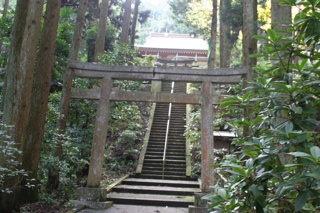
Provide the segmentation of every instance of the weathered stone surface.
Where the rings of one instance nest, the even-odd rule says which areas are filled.
[[[114,101],[126,101],[145,102],[168,103],[174,103],[195,104],[202,104],[202,98],[201,94],[194,94],[172,93],[151,92],[147,92],[123,91],[113,90],[110,94],[109,100]],[[71,97],[75,99],[86,99],[99,100],[101,96],[100,92],[97,88],[93,89],[82,89],[76,88],[72,90]],[[225,98],[218,95],[212,97],[212,105],[216,105],[220,104],[220,99]]]
[[[85,209],[86,207],[86,206],[78,202],[81,202],[79,201],[71,200],[71,203],[75,204],[74,205],[74,207],[66,212],[67,213],[75,213]]]
[[[204,193],[195,193],[194,196],[195,198],[194,203],[196,207],[203,207],[207,208],[208,206],[208,204],[206,200],[200,199],[204,196],[208,194]]]
[[[210,81],[206,81],[202,83],[202,90],[203,98],[201,108],[202,108],[201,113],[201,157],[201,192],[209,192],[209,185],[213,184],[214,176],[214,171],[213,167],[214,161],[214,144],[212,131],[213,129],[213,118],[212,93],[212,85]]]
[[[189,206],[188,209],[188,213],[208,213],[208,209],[204,207]]]
[[[146,67],[126,66],[110,66],[99,64],[86,63],[73,61],[70,61],[68,65],[70,69],[74,70],[76,76],[84,78],[109,78],[116,79],[139,80],[162,80],[169,81],[198,82],[209,81],[213,83],[225,83],[236,84],[240,82],[242,77],[246,75],[248,67],[235,68],[209,69],[196,69],[196,70],[184,67],[156,67],[152,68]]]
[[[79,198],[80,201],[92,201],[96,202],[100,201],[101,191],[101,189],[99,188],[91,188],[83,187],[78,190]]]
[[[107,134],[107,129],[110,107],[109,108],[110,100],[109,98],[112,87],[112,79],[104,78],[102,82],[101,90],[100,94],[102,94],[100,98],[97,111],[97,115],[95,125],[95,129],[92,146],[88,177],[87,184],[88,187],[99,187],[101,179],[102,173],[102,166],[104,162],[104,156],[105,146]]]
[[[100,210],[104,210],[109,208],[113,206],[113,202],[109,201],[105,202],[97,202],[81,200],[73,200],[74,205],[84,206],[88,208]]]
[[[74,61],[69,61],[68,66],[70,69],[79,70],[85,70],[90,72],[93,71],[104,73],[124,73],[129,74],[127,73],[140,74],[156,74],[158,73],[171,75],[172,74],[184,75],[207,76],[223,76],[242,75],[246,75],[249,68],[248,67],[234,68],[228,68],[206,69],[193,69],[186,67],[151,67],[129,66],[125,66],[107,65],[91,63],[80,62]]]

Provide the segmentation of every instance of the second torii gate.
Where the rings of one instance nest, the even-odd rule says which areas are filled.
[[[246,76],[248,68],[242,68],[204,69],[194,69],[183,67],[155,67],[151,68],[147,67],[125,66],[110,66],[98,64],[70,61],[68,66],[71,78],[75,77],[97,79],[102,79],[102,84],[100,88],[88,89],[70,88],[63,88],[68,94],[72,93],[71,98],[99,100],[93,141],[92,145],[87,187],[91,188],[95,188],[100,186],[106,139],[110,104],[110,101],[156,102],[192,104],[200,104],[202,109],[201,120],[201,178],[202,182],[201,187],[202,192],[208,191],[210,184],[212,184],[214,179],[213,174],[214,155],[213,130],[213,104],[219,104],[220,97],[214,97],[212,91],[212,83],[223,84],[236,84],[240,82],[242,78]],[[153,91],[149,92],[112,90],[112,85],[114,79],[119,80],[164,81],[169,81],[201,83],[202,85],[201,94],[162,93]],[[70,97],[64,97],[62,105],[69,103]]]

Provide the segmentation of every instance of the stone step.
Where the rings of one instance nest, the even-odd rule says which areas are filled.
[[[179,165],[180,164],[176,165],[169,165],[165,164],[165,168],[164,169],[166,170],[163,170],[169,172],[173,171],[177,171],[185,173],[185,167],[187,167],[183,164]],[[143,168],[143,171],[151,171],[153,169],[156,171],[160,171],[161,169],[161,172],[163,168],[162,167],[162,163],[161,165],[157,164],[155,165],[149,164],[151,165],[145,165],[141,168]]]
[[[185,173],[185,166],[183,167],[178,167],[178,165],[171,166],[171,167],[167,165],[166,164],[167,168],[166,166],[165,171],[169,171],[167,172],[172,171],[184,171]]]
[[[175,152],[179,153],[180,152],[184,152],[185,154],[185,148],[181,149],[183,148],[176,148],[168,147],[167,150],[169,152]]]
[[[169,147],[179,149],[185,149],[186,145],[184,142],[176,141],[168,141],[167,143],[167,147]],[[163,150],[165,143],[163,141],[159,140],[160,141],[153,141],[155,140],[148,142],[148,149],[151,148],[157,147],[161,147]]]
[[[177,115],[180,114],[185,114],[186,112],[186,106],[182,107],[180,107],[172,105],[171,107],[171,111],[174,112],[178,113],[177,114]],[[156,110],[155,115],[157,112],[157,114],[159,113],[168,115],[168,111],[170,107],[168,106],[164,107],[158,106],[156,106]]]
[[[179,130],[180,131],[176,131],[173,129],[174,130],[170,129],[169,128],[168,138],[172,138],[175,139],[173,138],[184,139],[185,141],[185,136],[183,136],[184,132],[183,132]],[[152,137],[149,137],[153,139],[158,138],[162,138],[166,136],[166,131],[162,130],[152,130],[150,134],[152,134]]]
[[[182,171],[166,171],[168,170],[162,171],[162,169],[155,170],[153,169],[154,170],[144,169],[143,167],[141,175],[142,174],[143,175],[157,175],[162,176],[164,174],[166,176],[175,176],[184,177],[186,176],[186,172],[184,171],[180,172]]]
[[[147,150],[146,155],[150,153],[148,152],[160,152],[164,150],[164,146],[156,145],[152,145],[152,147],[150,146],[148,146]]]
[[[185,166],[181,166],[179,167],[175,165],[170,167],[170,166],[167,165],[167,167],[165,167],[165,171],[174,171],[185,172]],[[162,166],[163,165],[155,165],[147,166],[149,165],[144,165],[143,167],[143,171],[158,170],[163,169]]]
[[[187,180],[181,181],[183,180],[170,180],[154,179],[150,179],[136,178],[136,176],[132,176],[122,181],[122,184],[131,185],[138,185],[157,186],[169,186],[193,188],[199,188],[199,182],[193,179]]]
[[[197,188],[192,188],[178,187],[158,186],[148,186],[130,185],[120,185],[112,188],[112,192],[130,193],[141,194],[153,194],[170,195],[175,194],[173,195],[192,196],[196,193],[199,193],[201,189]]]
[[[176,136],[177,137],[172,137],[170,134],[168,137],[168,142],[171,143],[185,144],[186,140],[185,137],[181,136],[180,137]]]
[[[170,123],[170,127],[179,128],[180,128],[184,127],[185,129],[186,122],[185,121],[181,121],[182,118],[179,118],[179,120],[172,120],[171,118]]]
[[[175,146],[176,145],[181,147],[182,146],[186,146],[186,142],[184,138],[182,139],[176,139],[168,138],[167,145],[171,145]],[[159,138],[151,138],[149,142],[148,143],[148,144],[155,145],[160,145],[164,146],[165,144],[165,139]]]
[[[184,140],[180,139],[174,139],[168,138],[167,146],[174,146],[172,147],[176,146],[180,147],[184,147],[186,146],[186,142],[184,138],[182,139]]]
[[[149,147],[147,148],[151,148],[151,146],[156,145],[164,147],[165,143],[165,142],[160,140],[158,141],[152,140],[154,141],[149,141],[149,144],[148,142]]]
[[[186,165],[182,164],[174,165],[168,165],[166,164],[165,170],[168,171],[176,171],[185,172],[186,170]],[[157,165],[151,164],[145,164],[147,165],[143,165],[142,169],[145,171],[150,171],[152,169],[160,171],[162,171],[162,163],[161,165],[155,164]]]
[[[186,146],[185,141],[179,140],[168,140],[167,143],[167,147],[170,147],[168,146],[175,148],[173,147],[182,148]],[[164,147],[165,143],[164,141],[159,140],[157,141],[153,140],[148,143],[148,148],[152,148],[153,146],[156,147]]]
[[[188,177],[184,176],[174,175],[167,175],[161,176],[163,175],[149,174],[143,174],[143,173],[138,177],[143,178],[157,179],[172,180],[188,180]]]
[[[180,171],[185,171],[186,168],[186,164],[184,163],[172,165],[173,164],[167,164],[166,162],[165,166],[165,170],[167,171],[171,171],[175,169],[176,169]],[[149,169],[153,168],[157,170],[161,169],[162,171],[162,161],[161,164],[156,164],[151,162],[147,162],[147,159],[146,161],[142,168],[146,170],[151,170]]]
[[[186,159],[186,157],[185,153],[178,153],[174,154],[170,153],[167,153],[166,156],[166,160],[175,159],[182,159],[180,160]]]
[[[184,142],[174,141],[168,141],[167,146],[167,148],[177,149],[179,150],[183,150],[185,151],[186,144]]]
[[[152,136],[151,134],[149,141],[162,141],[160,140],[165,141],[165,135],[163,134],[164,135],[157,134],[159,135],[154,134]]]
[[[159,118],[158,120],[157,118],[157,123],[153,123],[152,126],[158,126],[156,125],[163,126],[167,126],[168,119],[166,118]],[[185,124],[187,123],[183,120],[181,121],[175,120],[173,120],[177,118],[174,118],[170,120],[170,125],[173,126],[171,125],[175,123],[182,124],[186,125]],[[178,119],[182,119],[184,118],[180,118]],[[181,126],[184,127],[183,125]]]
[[[170,160],[170,159],[168,160],[167,158],[166,163],[168,165],[172,165],[185,163],[187,161],[183,160]],[[161,160],[159,159],[149,159],[148,162],[157,163],[162,163],[162,158]]]
[[[185,154],[182,153],[182,155],[166,155],[166,160],[184,160],[186,158]],[[145,155],[145,159],[158,159],[163,157],[163,154],[158,154],[160,155],[154,154],[149,154],[149,153]]]
[[[162,168],[162,160],[161,158],[161,162],[155,162],[150,159],[147,159],[144,161],[143,168],[148,167],[146,168],[151,167]],[[179,168],[184,169],[186,168],[186,164],[184,163],[180,163],[172,165],[173,164],[167,164],[166,162],[166,169],[173,168]]]
[[[179,125],[173,125],[171,122],[169,126],[171,128],[169,129],[170,131],[174,130],[175,132],[180,131],[183,135],[185,128],[185,126]],[[167,124],[166,124],[162,126],[152,126],[151,131],[151,132],[153,131],[157,131],[157,132],[161,131],[166,132]]]
[[[186,147],[185,144],[180,145],[178,144],[168,144],[167,147],[167,151],[170,152],[182,152],[186,153],[185,152]]]
[[[112,192],[108,194],[108,201],[112,201],[116,204],[121,204],[140,205],[161,206],[183,207],[188,207],[189,205],[193,205],[194,201],[194,197],[192,196],[182,196],[166,195],[144,194],[122,193],[120,193]]]
[[[185,152],[186,151],[181,150],[177,151],[172,149],[167,149],[166,154],[166,156],[175,156],[179,157],[184,158],[186,157]],[[145,158],[147,159],[150,158],[146,156],[160,156],[161,158],[164,154],[163,149],[153,149],[149,148],[151,149],[147,150],[147,154],[145,155],[146,157]]]
[[[185,152],[181,151],[183,152],[175,152],[167,151],[166,154],[168,156],[174,155],[181,156],[185,157]],[[149,150],[148,155],[159,155],[163,156],[164,153],[163,150],[160,150],[156,151],[150,151]]]
[[[169,140],[183,141],[184,140],[185,141],[186,140],[184,136],[180,135],[168,135],[168,140]]]
[[[150,154],[147,155],[146,153],[145,158],[146,159],[161,159],[163,158],[162,154],[161,156],[153,155],[148,155]]]
[[[172,112],[170,117],[173,118],[171,117],[178,118],[184,118],[186,114],[185,110],[182,110],[171,108],[171,112]],[[154,112],[154,116],[158,116],[160,115],[165,116],[163,117],[167,119],[169,115],[168,114],[168,109],[156,109],[155,114]]]
[[[168,155],[166,156],[166,160],[182,160],[186,159],[185,155],[182,156]]]

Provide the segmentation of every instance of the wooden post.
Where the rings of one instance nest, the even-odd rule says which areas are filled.
[[[107,77],[103,79],[100,94],[100,99],[97,111],[97,116],[95,126],[95,130],[91,152],[91,156],[87,183],[87,187],[96,188],[100,186],[100,182],[102,174],[102,166],[103,166],[105,146],[107,133],[107,129],[109,113],[109,109],[110,101],[109,99],[112,88],[112,79]]]
[[[202,103],[201,108],[202,106],[201,121],[201,130],[202,134],[201,139],[201,178],[202,182],[201,187],[201,192],[205,192],[209,191],[209,185],[213,184],[214,176],[213,178],[214,172],[213,166],[214,162],[214,154],[213,149],[214,151],[213,138],[213,109],[211,93],[212,89],[212,84],[209,80],[202,83]]]

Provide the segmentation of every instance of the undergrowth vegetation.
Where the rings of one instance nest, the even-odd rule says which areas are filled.
[[[28,179],[28,172],[21,168],[21,164],[19,161],[18,157],[21,157],[22,153],[17,147],[17,144],[8,136],[7,132],[11,130],[14,127],[10,126],[8,126],[4,125],[1,121],[0,126],[0,146],[1,154],[0,158],[4,158],[7,159],[5,163],[6,164],[1,165],[0,168],[0,193],[8,193],[8,194],[12,193],[12,188],[9,188],[4,185],[4,183],[14,177],[19,177],[17,176],[23,177],[27,179],[26,184],[24,187],[34,187],[35,180],[33,179]],[[22,178],[20,178],[20,183],[22,180]]]
[[[226,182],[213,186],[214,193],[205,197],[211,203],[210,207],[218,212],[272,212],[276,213],[291,212],[320,212],[320,137],[319,132],[320,80],[319,59],[320,19],[319,10],[320,2],[315,0],[301,1],[288,1],[280,1],[280,2],[304,7],[294,18],[294,23],[286,34],[269,29],[266,36],[256,36],[256,38],[265,41],[264,51],[253,56],[269,60],[264,65],[255,67],[257,77],[241,94],[224,99],[220,107],[224,109],[235,105],[240,112],[247,110],[249,114],[247,118],[236,117],[229,122],[242,136],[235,140],[233,144],[241,148],[236,152],[225,156],[222,162],[216,165],[216,170],[224,175]],[[250,132],[246,135],[241,134],[243,128],[248,128]]]
[[[89,100],[71,100],[66,134],[62,135],[58,134],[57,123],[59,116],[60,92],[50,93],[47,115],[46,134],[42,150],[39,174],[41,185],[41,200],[48,202],[65,202],[76,197],[75,190],[77,187],[86,185],[86,177],[88,173],[89,160],[93,136],[97,105],[97,101]],[[136,162],[139,157],[142,142],[146,129],[145,125],[149,115],[149,104],[145,103],[111,102],[106,148],[105,146],[105,163],[102,184],[105,185],[109,184],[119,177],[134,171]],[[101,55],[102,62],[111,65],[146,65],[153,66],[153,58],[149,57],[145,60],[138,59],[129,45],[123,44],[116,44],[114,49],[107,52],[106,55]],[[150,85],[139,81],[119,80],[115,80],[113,85],[116,89],[129,91],[142,90],[148,90]],[[58,190],[53,192],[46,190],[48,171],[53,165],[57,166],[60,171],[59,181],[60,181]],[[72,85],[77,88],[96,88],[100,86],[101,80],[87,80],[76,78]],[[54,153],[58,144],[62,144],[63,148],[63,154],[60,160],[55,157]],[[107,60],[106,57],[113,57],[115,60]],[[117,60],[121,57],[122,61]],[[126,52],[122,51],[126,48]]]

